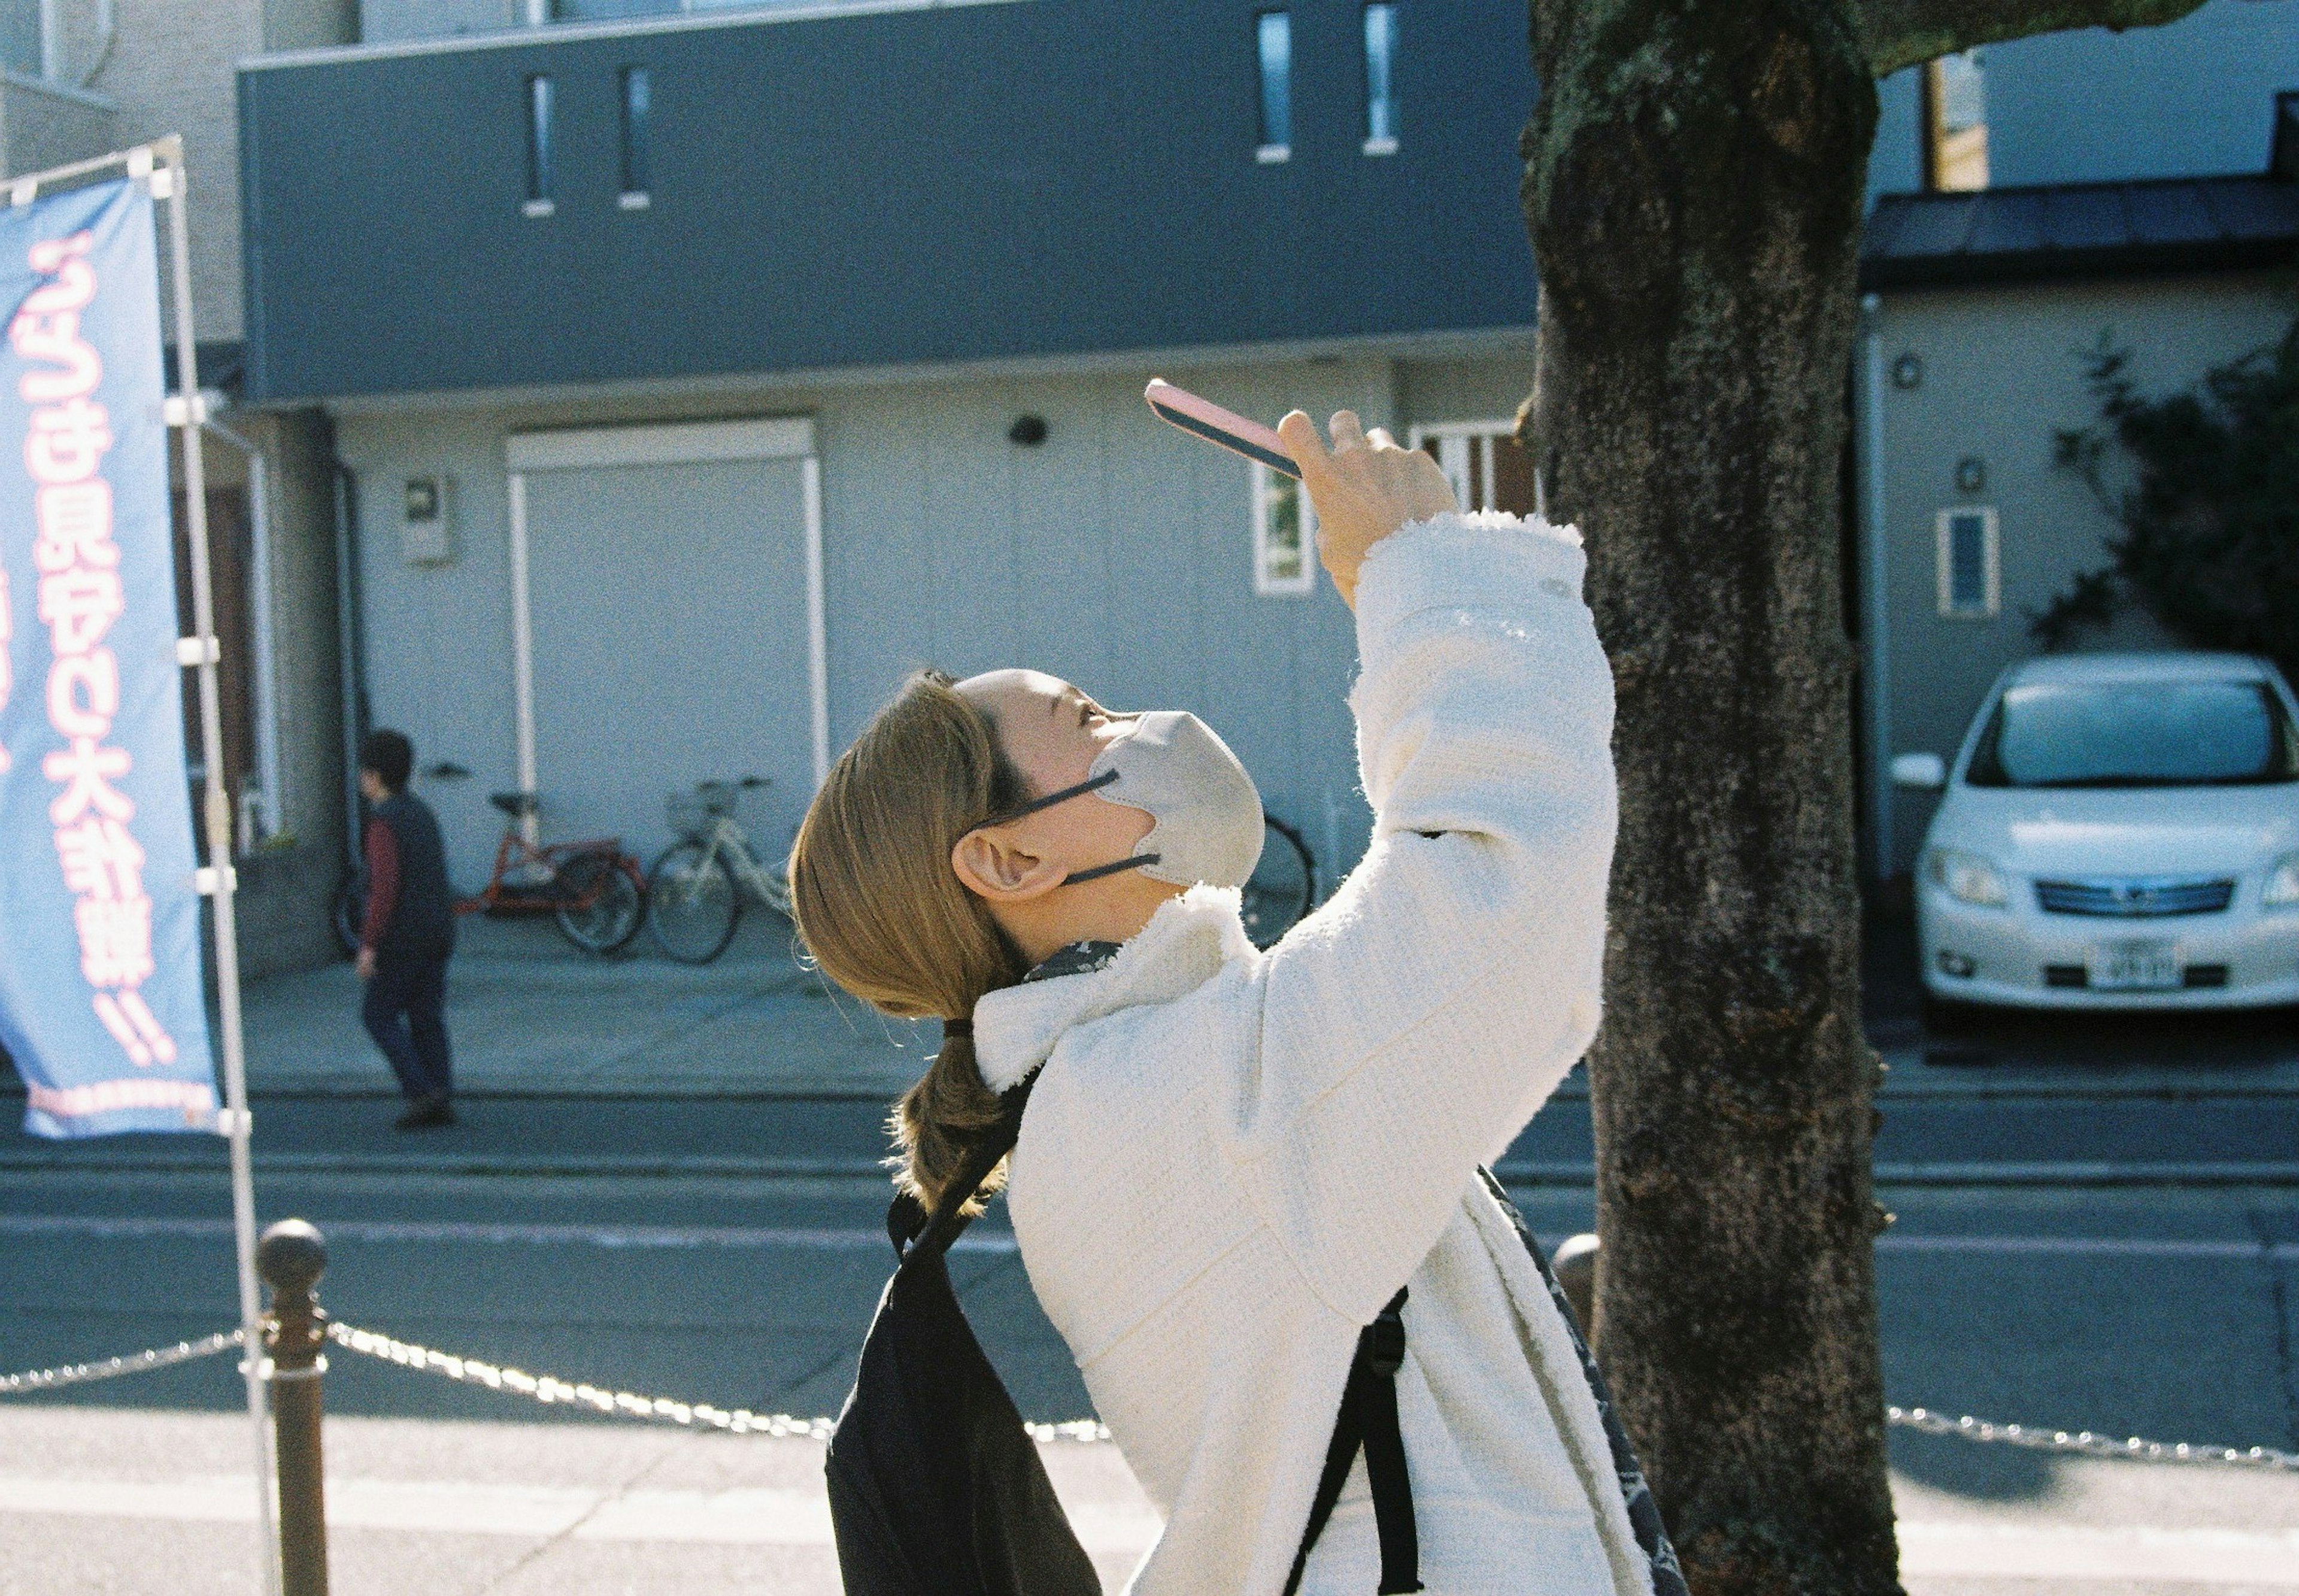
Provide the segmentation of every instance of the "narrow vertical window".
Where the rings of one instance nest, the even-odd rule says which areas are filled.
[[[1997,615],[2000,608],[2000,555],[1996,513],[1992,508],[1940,511],[1937,521],[1938,611],[1944,618],[1988,619]]]
[[[549,216],[553,213],[553,132],[554,80],[547,75],[535,75],[527,79],[527,193],[523,212],[531,217]]]
[[[1259,75],[1260,139],[1256,157],[1264,163],[1289,160],[1291,138],[1291,30],[1289,12],[1274,11],[1257,13],[1257,33]]]
[[[1982,191],[1990,185],[1985,81],[1980,53],[1972,51],[1935,59],[1922,68],[1921,89],[1923,185],[1930,191]]]
[[[622,71],[621,154],[621,207],[627,210],[645,209],[651,202],[650,148],[651,91],[648,68],[634,65]]]
[[[1298,481],[1257,462],[1251,466],[1253,503],[1254,591],[1260,596],[1291,596],[1306,594],[1315,590],[1315,572],[1311,559],[1315,525],[1314,511]]]
[[[1393,72],[1397,42],[1396,4],[1379,0],[1364,7],[1365,83],[1365,134],[1363,150],[1367,156],[1395,154],[1398,147],[1397,110],[1394,96]]]

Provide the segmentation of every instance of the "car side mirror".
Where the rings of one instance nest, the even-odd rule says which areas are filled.
[[[1911,752],[1896,756],[1891,762],[1890,774],[1892,784],[1896,787],[1921,790],[1936,791],[1945,787],[1946,777],[1946,763],[1939,755],[1929,752]]]

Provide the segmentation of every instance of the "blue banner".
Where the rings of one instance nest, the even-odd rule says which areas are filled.
[[[214,1127],[217,1102],[203,1002],[180,679],[153,200],[145,183],[123,179],[0,211],[0,301],[13,308],[0,362],[0,1039],[28,1086],[27,1132],[54,1137]]]

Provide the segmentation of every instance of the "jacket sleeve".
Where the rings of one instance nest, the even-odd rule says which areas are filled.
[[[399,858],[396,838],[389,825],[378,818],[369,818],[364,837],[364,852],[368,878],[367,907],[361,934],[361,946],[369,951],[377,949],[396,908],[400,885]]]
[[[1616,824],[1611,673],[1580,591],[1586,563],[1575,533],[1487,511],[1412,524],[1376,546],[1364,566],[1357,600],[1362,673],[1353,694],[1362,780],[1376,815],[1370,851],[1332,902],[1290,934],[1266,961],[1260,1068],[1232,1105],[1242,1176],[1314,1291],[1353,1321],[1366,1322],[1432,1248],[1481,1162],[1498,1157],[1589,1046],[1599,1020],[1606,890]]]

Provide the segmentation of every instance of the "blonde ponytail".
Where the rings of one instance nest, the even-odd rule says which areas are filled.
[[[802,822],[790,866],[793,910],[803,942],[825,972],[842,987],[892,1016],[967,1022],[983,994],[1019,981],[1025,971],[1023,957],[981,901],[959,882],[949,860],[964,834],[1026,798],[1025,785],[1001,752],[987,719],[938,671],[915,675],[834,766]],[[932,1210],[940,1208],[968,1154],[1000,1118],[1000,1099],[983,1081],[970,1035],[947,1035],[925,1073],[897,1102],[890,1125],[898,1146],[897,1183]]]

